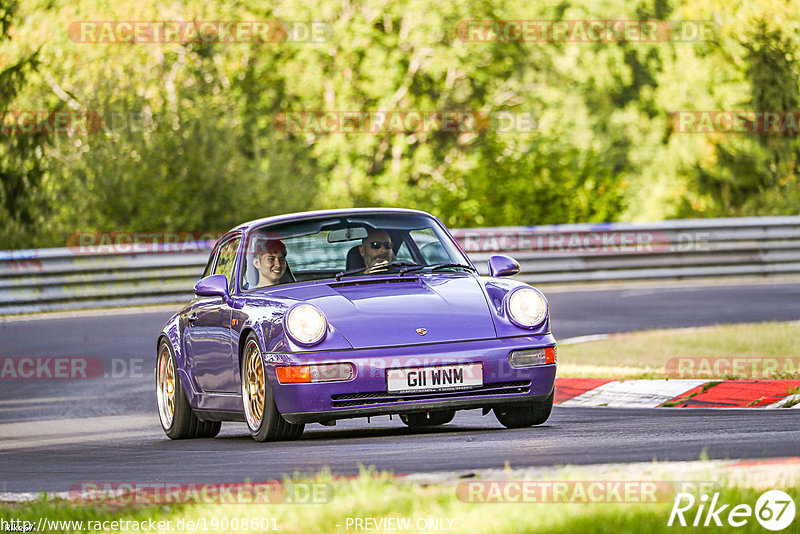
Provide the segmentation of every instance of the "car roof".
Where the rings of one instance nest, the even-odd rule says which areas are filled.
[[[373,207],[371,208],[360,208],[338,209],[310,211],[285,214],[268,217],[254,220],[243,223],[231,229],[228,233],[239,231],[246,231],[252,228],[262,226],[266,224],[321,217],[332,216],[338,216],[350,214],[378,214],[382,213],[401,214],[414,214],[426,216],[437,219],[429,213],[419,210],[399,208],[383,208]]]

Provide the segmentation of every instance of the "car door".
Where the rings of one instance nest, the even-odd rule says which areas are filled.
[[[238,391],[234,362],[232,331],[231,326],[232,310],[228,301],[218,296],[213,297],[197,297],[189,312],[185,338],[186,348],[190,366],[195,383],[201,392],[235,393]],[[234,270],[240,239],[237,235],[219,247],[213,268],[209,274],[224,274],[229,282],[229,291],[233,291]]]

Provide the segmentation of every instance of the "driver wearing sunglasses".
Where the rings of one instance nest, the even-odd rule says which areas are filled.
[[[359,247],[359,251],[363,258],[366,266],[364,273],[367,274],[384,271],[389,263],[394,260],[393,244],[390,235],[384,230],[372,229],[364,239]]]

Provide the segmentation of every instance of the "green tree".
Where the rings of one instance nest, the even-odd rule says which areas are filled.
[[[39,222],[43,219],[42,192],[42,181],[45,173],[43,152],[48,142],[48,136],[42,132],[25,133],[16,128],[19,110],[13,107],[19,94],[25,89],[27,78],[39,65],[37,51],[13,60],[8,64],[0,64],[0,226],[3,230],[0,234],[0,249],[11,248],[26,248],[36,243],[35,234]],[[11,39],[11,31],[18,5],[16,1],[0,3],[0,44]]]
[[[713,143],[717,158],[712,166],[696,165],[696,178],[700,191],[711,196],[713,204],[703,215],[794,215],[800,213],[800,183],[798,172],[800,157],[800,137],[790,129],[781,133],[765,131],[759,133],[721,139]],[[771,27],[765,19],[757,20],[742,44],[744,51],[744,71],[750,87],[750,97],[743,105],[757,112],[797,112],[800,92],[800,68],[797,43],[780,29]],[[691,209],[683,212],[691,215]]]
[[[660,218],[666,216],[788,213],[797,212],[796,138],[789,136],[740,136],[670,135],[668,113],[677,109],[796,109],[798,103],[797,32],[800,22],[795,0],[738,0],[712,8],[683,0],[642,0],[630,5],[594,0],[531,4],[513,0],[459,0],[434,4],[427,0],[313,0],[110,3],[104,0],[32,0],[19,5],[13,33],[8,30],[13,9],[5,9],[0,58],[19,58],[3,64],[2,110],[64,108],[97,111],[105,118],[103,130],[92,134],[5,136],[0,140],[0,220],[5,231],[1,247],[58,245],[76,231],[219,231],[247,219],[306,209],[373,205],[414,207],[434,212],[452,226],[505,225]],[[78,43],[69,36],[69,23],[84,20],[251,20],[325,21],[331,29],[324,42],[180,43]],[[707,43],[468,41],[457,30],[466,20],[522,20],[723,20],[719,34]],[[503,113],[533,116],[535,127],[501,131],[494,123],[467,133],[399,131],[360,134],[282,131],[278,118],[284,112],[335,111],[464,111],[491,118]],[[763,13],[763,26],[752,25],[753,13]]]

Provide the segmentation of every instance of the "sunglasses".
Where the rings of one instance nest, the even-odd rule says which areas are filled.
[[[387,250],[391,250],[392,248],[392,243],[387,241],[379,242],[381,241],[374,241],[369,243],[369,245],[373,250],[377,250],[381,248],[383,248]]]

